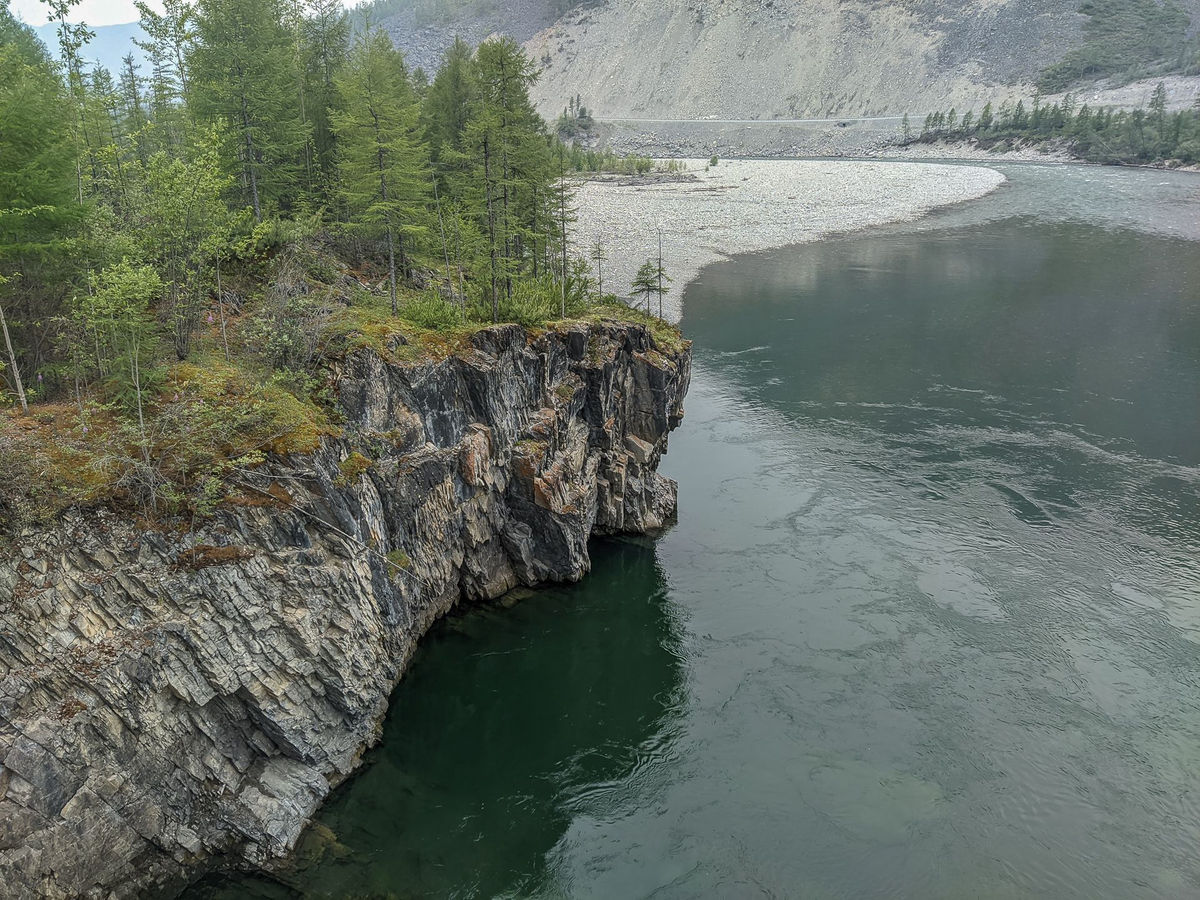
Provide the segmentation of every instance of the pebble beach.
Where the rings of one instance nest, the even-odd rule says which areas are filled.
[[[662,235],[664,266],[674,282],[664,302],[664,317],[676,322],[681,318],[683,288],[707,265],[733,255],[768,250],[889,223],[914,220],[939,207],[979,198],[998,188],[1006,179],[999,172],[985,167],[923,163],[858,161],[723,160],[711,168],[705,160],[686,160],[687,177],[671,180],[659,177],[595,179],[582,182],[576,195],[577,219],[573,240],[580,255],[589,256],[599,240],[608,259],[603,263],[605,291],[627,298],[637,267],[650,256],[657,256],[659,231]]]

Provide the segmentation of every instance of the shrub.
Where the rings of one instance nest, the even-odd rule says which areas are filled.
[[[445,299],[438,291],[431,289],[405,302],[399,310],[400,317],[421,327],[437,330],[447,329],[461,324],[462,314],[458,306]]]
[[[334,482],[340,487],[348,486],[357,482],[360,477],[374,465],[374,461],[355,451],[349,454],[339,465],[340,476]]]

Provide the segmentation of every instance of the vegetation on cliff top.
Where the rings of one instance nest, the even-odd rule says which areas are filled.
[[[0,331],[0,396],[15,407],[0,417],[0,531],[73,503],[116,499],[154,515],[207,512],[224,502],[263,502],[239,492],[237,474],[260,465],[266,454],[310,451],[339,428],[322,363],[365,346],[399,361],[454,352],[472,330],[497,321],[534,325],[592,314],[600,302],[589,264],[570,247],[572,155],[535,113],[527,95],[535,70],[521,48],[505,39],[487,41],[474,52],[457,44],[431,83],[413,77],[382,32],[353,32],[339,1],[165,0],[162,13],[142,8],[151,71],[142,74],[131,57],[122,72],[85,71],[80,57],[90,32],[67,21],[77,0],[49,4],[59,24],[60,65],[0,2]]]

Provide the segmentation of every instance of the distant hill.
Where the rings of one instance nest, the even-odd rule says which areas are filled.
[[[123,65],[122,59],[131,52],[137,63],[142,66],[141,73],[144,77],[149,75],[144,52],[134,44],[134,38],[141,39],[145,36],[139,24],[131,23],[92,27],[95,36],[83,52],[91,67],[98,65],[107,68],[116,77]],[[35,31],[53,55],[58,57],[58,46],[57,27],[53,23],[35,27]]]
[[[421,68],[431,75],[437,68],[446,49],[453,44],[456,35],[474,46],[496,33],[503,33],[523,43],[558,21],[563,14],[579,5],[571,0],[433,0],[375,0],[362,6],[355,12],[355,22],[361,22],[364,15],[373,23],[383,27],[403,51],[411,69]]]
[[[372,13],[416,65],[431,71],[457,32],[473,44],[500,30],[523,42],[544,71],[533,93],[543,115],[556,116],[576,94],[599,117],[635,116],[733,119],[918,113],[1030,94],[1043,71],[1065,61],[1078,72],[1099,52],[1128,59],[1124,44],[1096,44],[1095,28],[1080,10],[1084,0],[602,0],[595,2],[560,0],[376,0]],[[1124,22],[1128,9],[1161,7],[1164,0],[1089,0],[1090,5],[1118,11],[1110,20]],[[1200,0],[1165,0],[1194,19],[1200,18]]]

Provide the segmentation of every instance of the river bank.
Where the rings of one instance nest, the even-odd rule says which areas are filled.
[[[1005,176],[985,167],[862,161],[739,160],[721,161],[713,168],[702,160],[685,160],[693,179],[630,184],[626,178],[585,181],[577,193],[578,223],[574,242],[587,255],[600,240],[608,258],[602,269],[606,290],[626,297],[639,264],[658,252],[658,235],[661,230],[664,264],[675,285],[662,304],[665,318],[675,322],[680,318],[682,289],[708,264],[735,255],[819,240],[830,235],[919,218],[933,209],[982,197],[1004,184]]]

